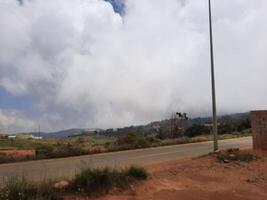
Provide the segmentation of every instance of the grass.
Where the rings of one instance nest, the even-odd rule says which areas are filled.
[[[22,178],[14,177],[9,178],[7,181],[4,181],[3,185],[0,189],[0,200],[59,200],[63,199],[63,196],[74,193],[81,194],[85,193],[89,195],[99,196],[107,193],[114,188],[125,189],[129,188],[133,184],[139,181],[147,179],[148,175],[147,171],[143,168],[135,166],[130,167],[125,169],[120,170],[110,169],[112,168],[95,169],[89,168],[77,174],[73,179],[68,181],[68,184],[66,188],[57,189],[54,185],[55,182],[49,181],[43,181],[37,184],[29,181],[23,177]]]
[[[53,186],[52,182],[46,181],[41,182],[40,184],[28,182],[24,177],[20,178],[16,177],[11,177],[6,182],[5,180],[4,185],[0,190],[0,200],[58,200],[62,199],[60,191],[56,190]]]

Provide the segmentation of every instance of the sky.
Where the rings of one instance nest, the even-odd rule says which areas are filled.
[[[191,117],[211,116],[211,91],[207,0],[63,0],[0,0],[0,132],[12,132],[35,131],[40,123],[42,131],[52,131],[71,128],[112,128],[145,123],[167,118],[175,111],[186,112]],[[267,109],[267,61],[266,57],[267,47],[267,0],[231,0],[217,1],[212,1],[214,36],[215,67],[218,114],[242,112],[258,109]]]

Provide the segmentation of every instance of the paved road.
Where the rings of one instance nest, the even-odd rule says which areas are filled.
[[[78,171],[89,166],[94,167],[101,167],[105,166],[116,167],[121,167],[132,164],[136,164],[140,165],[151,164],[178,159],[198,156],[206,154],[212,151],[213,147],[212,142],[204,142],[201,143],[178,145],[154,148],[147,149],[126,151],[84,156],[56,159],[24,162],[20,163],[4,164],[0,165],[0,181],[2,181],[4,177],[8,177],[20,175],[23,175],[33,180],[38,180],[46,178],[60,178],[73,176]],[[220,149],[235,148],[247,149],[252,148],[252,137],[246,137],[244,138],[232,139],[219,142]]]

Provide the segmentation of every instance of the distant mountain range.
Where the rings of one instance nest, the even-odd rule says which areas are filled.
[[[55,132],[45,133],[47,132],[38,132],[24,133],[26,134],[30,134],[36,136],[40,136],[44,138],[64,138],[72,136],[80,135],[84,132],[93,132],[101,129],[81,129],[77,128],[75,129],[71,129],[63,130]]]
[[[115,129],[105,129],[107,130],[99,129],[93,129],[83,128],[85,129],[80,128],[70,129],[47,133],[43,132],[38,133],[38,132],[25,133],[25,134],[29,134],[37,136],[41,136],[44,138],[64,138],[73,136],[84,135],[93,135],[97,132],[104,133],[105,135],[109,133],[114,134],[118,133],[118,130],[121,134],[130,130],[145,130],[149,131],[152,125],[153,126],[164,126],[164,124],[168,124],[169,123],[169,119],[165,119],[167,120],[156,121],[158,122],[152,122],[146,125],[133,126]],[[250,114],[248,113],[238,113],[234,114],[219,116],[218,118],[218,122],[221,123],[236,122],[234,121],[244,120],[250,118]],[[213,122],[211,117],[206,117],[204,118],[197,118],[189,119],[188,122],[189,125],[196,124],[205,124]]]

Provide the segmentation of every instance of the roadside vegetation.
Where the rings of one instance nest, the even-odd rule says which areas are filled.
[[[203,142],[212,140],[213,138],[211,134],[211,126],[209,125],[194,124],[185,129],[182,129],[178,127],[170,129],[168,125],[161,123],[165,126],[147,129],[137,129],[134,127],[125,128],[125,132],[118,131],[118,135],[111,134],[111,132],[107,134],[103,133],[96,136],[80,134],[82,135],[67,138],[57,139],[49,139],[37,140],[24,138],[22,135],[14,139],[10,139],[6,137],[0,136],[0,163],[6,163],[30,160],[49,159],[56,158],[85,155],[125,150],[163,146],[181,144]],[[219,124],[218,131],[220,140],[227,139],[249,136],[251,136],[250,121],[247,119],[236,122],[230,122]],[[27,155],[20,155],[20,150],[32,150],[34,153]],[[6,150],[18,150],[18,153],[12,154],[7,154]]]
[[[227,149],[229,150],[220,151],[216,153],[216,155],[217,159],[221,162],[227,163],[236,161],[243,162],[250,162],[258,159],[258,157],[254,155],[249,152],[243,151],[238,150],[240,149]]]
[[[129,186],[139,180],[143,180],[147,179],[148,175],[145,169],[140,167],[133,166],[129,167],[129,168],[121,170],[115,170],[110,168],[98,169],[89,169],[85,170],[79,174],[76,175],[73,181],[72,185],[74,190],[76,191],[85,192],[89,194],[98,195],[105,194],[107,193],[114,188],[125,189],[129,188]]]
[[[16,177],[10,178],[9,180],[5,181],[3,185],[0,189],[0,200],[58,200],[62,199],[66,195],[72,194],[74,193],[78,195],[85,194],[87,195],[98,196],[106,194],[111,190],[115,188],[121,190],[128,189],[132,185],[140,181],[147,179],[148,175],[146,170],[143,168],[135,166],[130,167],[122,170],[117,170],[109,168],[97,169],[93,169],[89,168],[79,173],[71,180],[66,180],[57,182],[49,181],[44,181],[40,183],[35,183],[27,181],[24,177],[20,178]]]
[[[0,192],[0,200],[57,200],[62,199],[61,196],[61,192],[55,188],[53,187],[53,183],[49,181],[44,181],[40,183],[35,183],[27,181],[24,177],[12,177],[5,181],[4,180],[4,185],[1,187]]]
[[[74,138],[54,139],[47,139],[41,140],[27,139],[22,137],[18,137],[15,139],[10,139],[6,137],[0,137],[0,163],[6,163],[22,161],[29,160],[34,160],[55,158],[84,155],[98,153],[102,152],[104,148],[104,144],[113,143],[115,140],[114,138],[102,137],[92,137],[86,136]],[[22,152],[25,150],[33,150],[34,155],[20,156],[20,152]],[[4,152],[12,150],[19,152],[14,155],[8,155]]]
[[[162,139],[155,137],[147,136],[147,137],[134,134],[135,133],[130,133],[122,136],[117,139],[106,139],[106,142],[101,144],[90,144],[90,138],[86,138],[84,137],[75,139],[58,141],[52,140],[37,141],[33,140],[23,139],[15,139],[8,149],[8,144],[12,143],[7,139],[0,139],[0,159],[0,163],[6,163],[23,161],[30,160],[48,159],[73,156],[88,155],[92,154],[110,152],[126,150],[142,148],[146,148],[163,146],[172,145],[210,141],[213,139],[212,135],[201,135],[192,137],[184,136],[179,137],[175,138],[168,138]],[[17,156],[8,155],[4,154],[1,150],[8,150],[6,149],[17,150],[34,150],[35,155],[21,156]],[[220,140],[243,137],[251,135],[250,130],[248,130],[241,133],[218,135]],[[3,143],[5,143],[5,148],[1,148]]]

